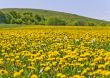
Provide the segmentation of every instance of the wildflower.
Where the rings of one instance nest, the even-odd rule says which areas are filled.
[[[48,66],[43,70],[45,71],[49,71],[50,69],[50,67]]]
[[[75,39],[75,42],[79,42],[79,39]]]
[[[0,70],[0,75],[4,75],[8,74],[8,71],[4,70]]]
[[[62,73],[58,73],[57,76],[57,77],[61,77],[62,75]]]
[[[64,40],[67,40],[69,38],[66,36],[64,36]]]
[[[34,74],[30,76],[32,77],[30,78],[38,78],[38,76]]]
[[[92,39],[91,42],[93,43],[97,40],[94,39]]]
[[[22,73],[24,70],[22,69],[18,72]]]
[[[52,65],[55,66],[57,65],[57,62],[52,62]]]
[[[41,73],[42,74],[44,69],[42,68],[41,68],[39,73]]]
[[[75,75],[72,77],[69,78],[86,78],[84,76],[76,75]]]
[[[0,59],[0,65],[4,64],[3,63],[3,59]]]
[[[26,67],[29,69],[31,69],[35,70],[35,67],[31,66]]]
[[[62,73],[61,78],[67,78],[67,76],[63,74]]]
[[[13,76],[14,78],[20,76],[22,74],[19,72],[14,72]]]
[[[22,68],[21,70],[17,72],[17,71],[14,72],[13,77],[17,77],[21,75],[22,74],[24,70]]]

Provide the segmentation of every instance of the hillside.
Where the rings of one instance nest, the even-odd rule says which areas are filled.
[[[81,25],[79,24],[86,25],[100,25],[100,24],[104,25],[108,25],[110,23],[107,21],[105,21],[91,18],[87,17],[81,16],[74,14],[67,13],[54,11],[47,10],[37,9],[24,9],[12,8],[9,8],[5,9],[0,9],[0,11],[4,13],[5,17],[4,17],[5,19],[10,18],[10,19],[15,18],[13,19],[18,21],[17,19],[19,19],[20,23],[17,23],[18,24],[39,24],[46,25],[50,25],[50,23],[54,25],[57,21],[58,23],[55,25],[64,25],[62,24],[67,25]],[[29,14],[31,13],[33,14],[29,15],[28,16],[26,22],[27,22],[28,21],[29,23],[25,23],[25,22],[23,19],[22,19],[24,15],[23,13],[25,13],[25,12]],[[38,21],[38,19],[37,22],[37,23],[32,23],[34,22],[36,22],[36,21],[35,21],[38,17],[35,18],[35,15],[39,15],[37,16],[43,17],[43,22],[42,21]],[[16,24],[16,21],[14,22],[8,22],[8,24]],[[12,16],[6,16],[11,14],[9,13],[11,12],[16,13],[16,14],[10,15]],[[48,21],[55,19],[53,18],[57,18],[58,19],[50,22]],[[21,16],[20,17],[14,16],[18,14],[17,13]],[[30,18],[35,20],[33,22],[32,21],[32,19],[31,21],[29,20]],[[0,17],[3,18],[1,15],[0,13]],[[20,22],[23,21],[24,21],[23,23]],[[27,17],[25,15],[25,18],[24,19]],[[30,17],[33,16],[33,18]],[[49,19],[52,18],[54,19]],[[5,22],[0,22],[3,23]],[[42,18],[39,18],[41,19],[42,19]],[[16,12],[13,12],[14,11]]]

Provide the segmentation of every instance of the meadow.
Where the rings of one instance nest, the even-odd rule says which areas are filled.
[[[110,27],[106,26],[107,27],[96,26],[98,27],[78,26],[28,26],[20,26],[22,27],[17,26],[5,27],[1,26],[0,29],[0,78],[110,78]]]

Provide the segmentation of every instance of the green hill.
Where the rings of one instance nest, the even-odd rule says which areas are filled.
[[[102,20],[95,19],[87,17],[81,16],[74,14],[67,13],[54,11],[47,10],[37,9],[28,9],[24,8],[26,9],[11,8],[7,8],[3,9],[0,9],[0,23],[13,24],[33,24],[40,25],[38,24],[45,25],[78,25],[76,26],[81,25],[92,25],[90,26],[97,25],[109,25],[110,23],[110,22]]]

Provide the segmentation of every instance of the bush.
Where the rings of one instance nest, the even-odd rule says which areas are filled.
[[[46,24],[47,25],[66,25],[66,22],[61,19],[52,17],[52,18],[47,19]]]
[[[76,26],[86,26],[87,25],[85,21],[83,20],[79,20],[75,21],[73,25]]]
[[[102,22],[98,25],[102,26],[106,26],[106,23]]]
[[[95,26],[96,24],[92,22],[88,22],[88,26]]]

